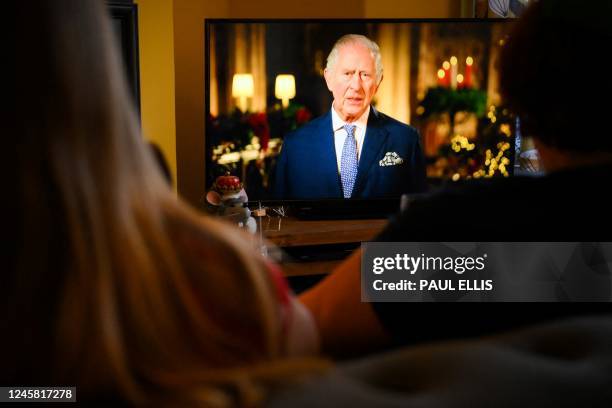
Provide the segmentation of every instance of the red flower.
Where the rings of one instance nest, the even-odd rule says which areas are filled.
[[[269,139],[270,141],[270,131],[266,112],[259,113],[254,113],[248,116],[248,124],[252,129],[254,133],[260,140],[261,149],[265,151],[267,150]]]
[[[301,125],[307,122],[311,119],[312,115],[309,110],[305,107],[300,107],[296,112],[296,121],[297,125]]]

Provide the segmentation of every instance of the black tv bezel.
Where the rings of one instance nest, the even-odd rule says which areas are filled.
[[[209,62],[210,50],[210,29],[213,24],[227,23],[234,24],[299,23],[304,24],[311,23],[315,24],[320,23],[338,24],[356,22],[362,22],[366,24],[401,23],[474,23],[486,24],[497,23],[509,24],[514,23],[517,19],[509,18],[363,18],[359,19],[351,18],[344,19],[332,18],[290,18],[286,19],[276,18],[214,18],[204,20],[204,109],[205,125],[204,129],[205,145],[204,179],[207,181],[208,153],[211,149],[210,140],[206,135],[209,129],[208,115],[210,107],[210,66]],[[313,213],[315,218],[333,218],[319,215],[319,209],[345,207],[349,210],[359,209],[369,205],[371,209],[384,203],[383,209],[389,208],[394,202],[399,211],[401,197],[395,198],[374,198],[370,199],[356,198],[345,199],[341,198],[296,199],[276,200],[264,200],[248,201],[247,206],[253,209],[259,206],[266,207],[289,207],[295,209],[299,212],[303,209],[307,210],[311,208],[315,209]],[[510,174],[514,177],[515,157],[514,153],[510,158]],[[362,216],[358,210],[353,218],[374,218],[372,217]],[[513,135],[511,145],[515,145],[515,135]],[[388,212],[383,210],[381,215]]]

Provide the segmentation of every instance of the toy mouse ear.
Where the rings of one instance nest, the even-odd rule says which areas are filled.
[[[248,197],[245,190],[244,191],[244,187],[240,192],[239,194],[239,198],[245,202],[248,202]]]
[[[214,191],[209,191],[206,195],[206,201],[210,204],[217,206],[219,206],[220,205],[222,201],[221,196],[218,192]]]

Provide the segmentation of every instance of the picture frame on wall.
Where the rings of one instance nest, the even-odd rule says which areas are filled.
[[[474,9],[474,16],[477,18],[517,18],[524,10],[530,0],[475,0]]]

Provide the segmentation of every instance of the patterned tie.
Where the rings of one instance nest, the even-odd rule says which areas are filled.
[[[354,135],[356,127],[355,125],[345,124],[344,128],[347,134],[342,150],[340,171],[344,198],[350,198],[353,190],[357,174],[358,167],[357,148],[356,140]]]

